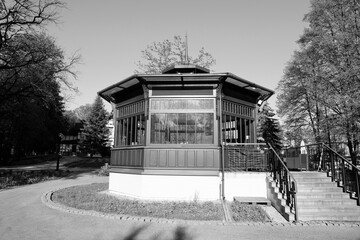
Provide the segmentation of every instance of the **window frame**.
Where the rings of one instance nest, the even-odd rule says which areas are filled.
[[[256,139],[256,132],[255,125],[256,121],[255,116],[256,107],[254,107],[233,101],[226,100],[225,98],[222,102],[222,115],[221,132],[223,141],[227,143],[254,143]]]
[[[123,147],[136,146],[142,146],[146,145],[146,118],[145,113],[146,103],[144,99],[141,100],[121,105],[116,107],[115,116],[116,121],[115,148]]]
[[[171,100],[199,100],[203,99],[207,100],[211,100],[212,104],[212,107],[208,109],[154,109],[152,104],[154,100],[164,99],[164,100],[168,97],[164,96],[157,96],[149,98],[149,124],[148,124],[150,131],[149,141],[149,145],[154,146],[180,146],[178,145],[185,146],[183,145],[190,146],[198,147],[209,146],[214,146],[216,143],[216,125],[217,127],[216,120],[216,98],[212,96],[211,97],[197,96],[171,96]],[[180,136],[178,132],[176,138],[178,143],[161,143],[153,142],[152,136],[153,128],[152,130],[153,124],[153,114],[166,114],[165,117],[166,117],[172,114],[178,114],[178,121],[180,114],[195,114],[193,115],[200,114],[204,114],[204,118],[206,118],[205,114],[212,114],[211,118],[212,138],[212,143],[196,143],[197,136],[195,135],[194,140],[195,138],[195,143],[179,142]],[[189,125],[185,124],[186,128]],[[195,127],[195,132],[196,134],[196,125]],[[205,133],[205,127],[204,129],[204,135]],[[187,133],[186,138],[187,140]]]

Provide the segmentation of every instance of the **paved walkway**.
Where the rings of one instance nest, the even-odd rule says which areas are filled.
[[[81,214],[81,212],[68,212],[52,208],[43,203],[45,194],[60,188],[76,185],[90,184],[96,182],[107,182],[109,178],[80,173],[69,178],[45,182],[12,189],[0,192],[0,238],[5,240],[30,239],[48,240],[63,239],[89,240],[94,239],[123,239],[136,229],[143,228],[135,239],[171,239],[177,227],[182,226],[193,239],[291,239],[353,239],[360,240],[360,229],[359,224],[334,224],[322,223],[297,225],[291,224],[233,224],[194,222],[170,221],[165,220],[153,221],[140,218],[134,218],[122,219],[118,216],[103,216],[99,214]]]
[[[57,161],[55,160],[50,160],[52,161],[41,162],[43,163],[25,165],[5,166],[0,166],[0,170],[23,170],[27,171],[44,170],[54,170],[56,169]],[[70,156],[65,156],[60,158],[59,165],[59,169],[62,170],[70,170],[73,172],[77,172],[81,171],[83,172],[87,172],[100,168],[90,167],[67,167],[66,164],[67,164],[79,161],[79,158]]]

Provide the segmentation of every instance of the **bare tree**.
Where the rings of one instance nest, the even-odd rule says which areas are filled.
[[[62,1],[58,0],[41,0],[37,1],[29,0],[1,0],[0,5],[0,50],[15,36],[20,34],[24,34],[35,29],[36,27],[40,27],[50,22],[57,22],[59,17],[58,10],[65,7],[65,5]]]
[[[71,89],[75,89],[68,79],[69,75],[76,78],[76,74],[73,70],[74,65],[79,61],[80,56],[75,55],[66,60],[64,52],[55,42],[53,38],[44,33],[43,27],[48,23],[57,23],[59,16],[59,10],[66,6],[61,0],[0,0],[0,121],[0,159],[9,158],[12,148],[20,156],[33,151],[42,151],[49,150],[57,141],[57,135],[61,129],[63,110],[63,99],[60,93],[62,85]]]
[[[210,53],[206,52],[204,48],[201,48],[198,53],[198,56],[194,57],[188,55],[187,50],[187,43],[179,36],[174,36],[173,42],[167,39],[161,42],[154,42],[148,46],[145,50],[141,51],[142,55],[142,61],[138,61],[137,66],[138,68],[137,73],[143,73],[152,74],[161,73],[162,70],[174,64],[194,64],[198,65],[202,67],[209,68],[215,64],[216,62]]]

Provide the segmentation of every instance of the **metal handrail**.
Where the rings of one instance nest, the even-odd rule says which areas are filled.
[[[283,195],[283,197],[286,196],[286,204],[293,210],[295,218],[295,221],[298,221],[297,206],[297,195],[296,197],[297,189],[297,183],[294,177],[290,172],[286,165],[286,164],[271,145],[272,144],[268,144],[270,148],[280,163],[278,167],[276,167],[275,160],[273,161],[272,165],[272,169],[273,179],[275,183],[279,185],[279,189],[280,191]],[[282,173],[282,169],[285,170],[283,175]]]
[[[335,151],[327,145],[323,143],[322,143],[326,148],[334,153],[349,165],[354,168],[358,170],[359,172],[360,170],[356,165],[355,165],[351,162],[349,161],[341,155]]]
[[[229,142],[225,143],[224,145],[229,146],[269,146],[265,143],[227,143]]]
[[[346,170],[345,169],[346,164],[352,168],[352,171],[355,177],[355,193],[357,197],[357,205],[359,205],[360,207],[360,188],[359,177],[360,169],[355,165],[351,162],[335,151],[327,145],[323,143],[322,142],[322,146],[326,148],[332,153],[334,154],[341,159],[342,163],[341,179],[336,179],[335,166],[334,157],[330,156],[331,163],[330,167],[331,175],[331,180],[340,183],[340,180],[342,180],[342,184],[343,192],[347,192]]]
[[[224,163],[224,167],[226,171],[269,171],[269,167],[268,160],[264,153],[268,151],[268,145],[264,143],[224,143],[223,148],[226,154],[224,154],[224,159],[226,160]]]
[[[295,164],[294,159],[289,162],[288,167],[292,166],[294,168],[300,169],[304,169],[304,168],[308,171],[325,171],[330,178],[332,182],[337,182],[338,186],[343,188],[343,192],[349,192],[351,197],[357,199],[357,205],[360,205],[360,171],[359,167],[347,159],[333,148],[324,143],[317,143],[313,144],[308,144],[304,146],[291,147],[284,150],[294,149],[298,149],[305,148],[306,152],[306,163],[305,166],[301,159],[298,159],[300,164]],[[298,158],[301,151],[296,151],[295,155],[289,154],[285,151],[285,158]],[[316,147],[315,152],[311,149],[315,146]]]

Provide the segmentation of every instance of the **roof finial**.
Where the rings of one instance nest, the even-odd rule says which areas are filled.
[[[189,60],[188,49],[188,38],[187,33],[186,31],[185,40],[185,63],[189,65],[190,64]]]

